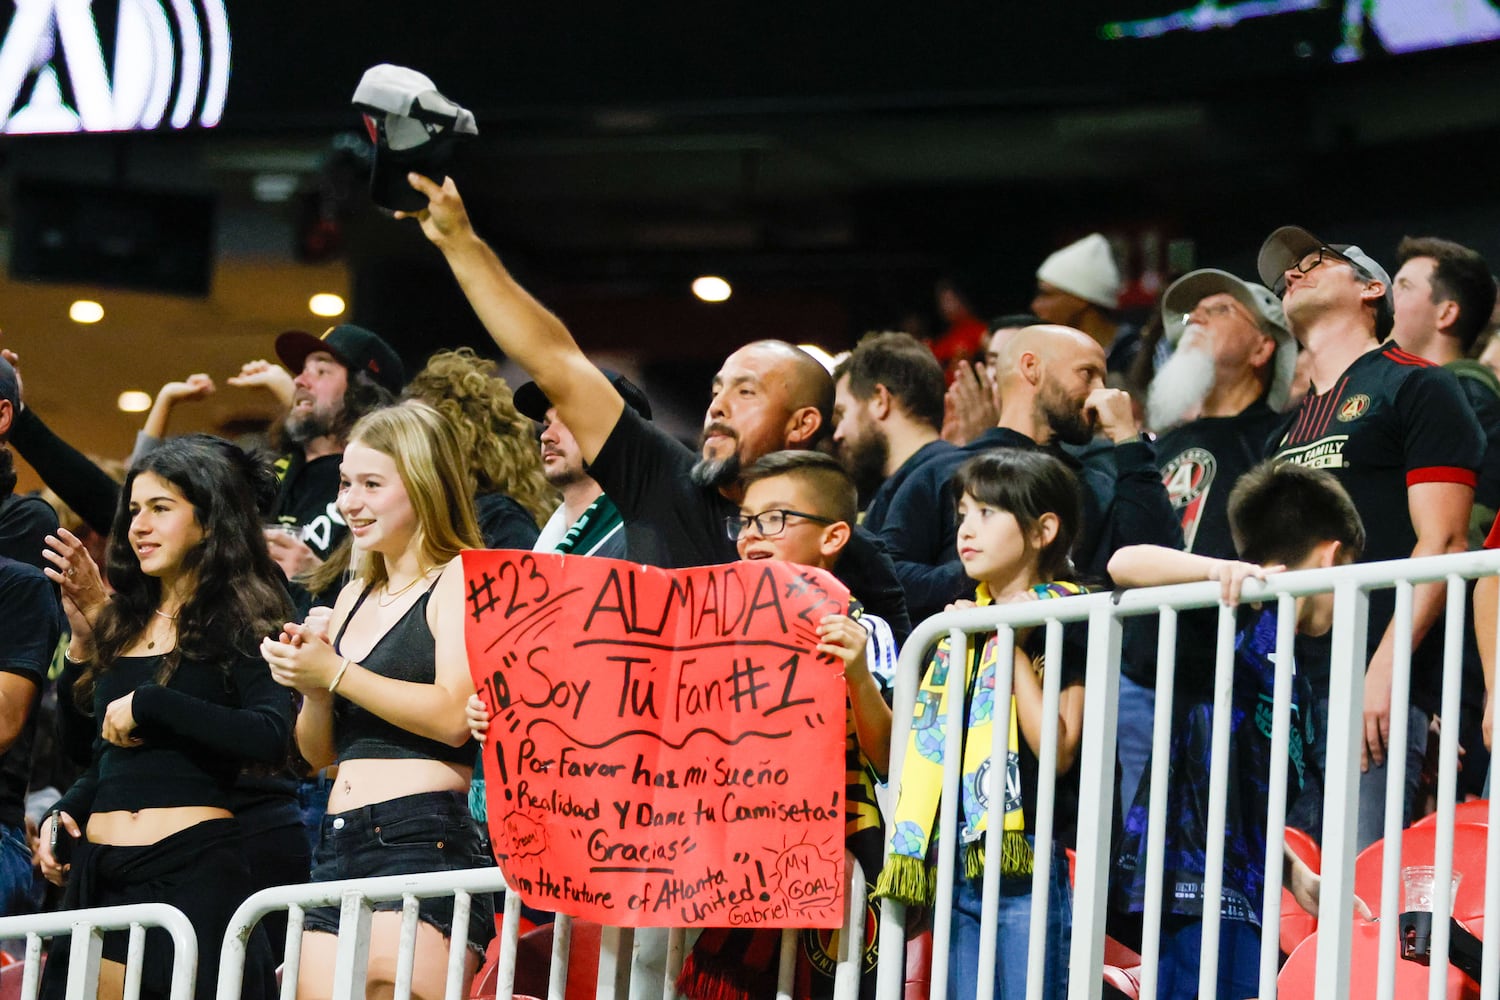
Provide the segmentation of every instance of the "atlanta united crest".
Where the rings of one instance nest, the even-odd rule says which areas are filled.
[[[1186,551],[1192,551],[1193,544],[1217,470],[1217,461],[1214,455],[1205,449],[1196,447],[1184,450],[1167,464],[1162,473],[1163,482],[1173,509],[1178,512],[1181,519]]]
[[[1363,394],[1357,394],[1348,398],[1339,409],[1337,419],[1341,422],[1351,422],[1359,418],[1367,412],[1371,403],[1370,396]]]

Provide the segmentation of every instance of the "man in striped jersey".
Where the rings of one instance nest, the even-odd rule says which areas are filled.
[[[587,471],[581,450],[568,427],[559,418],[556,409],[535,382],[529,382],[516,389],[514,400],[518,411],[542,425],[540,440],[544,476],[563,494],[563,502],[543,528],[534,547],[535,551],[598,556],[608,558],[626,558],[626,534],[620,510]],[[623,375],[601,369],[628,405],[647,421],[653,416],[650,401],[643,391]]]
[[[1463,551],[1484,442],[1482,430],[1452,374],[1385,339],[1392,329],[1391,280],[1385,270],[1358,246],[1326,243],[1305,230],[1288,226],[1273,231],[1260,250],[1257,267],[1262,281],[1280,296],[1288,323],[1307,356],[1312,388],[1268,443],[1272,458],[1328,470],[1347,490],[1369,529],[1363,562]],[[1408,821],[1426,747],[1428,724],[1440,705],[1443,589],[1439,584],[1416,587],[1412,626],[1411,697],[1407,747],[1388,748],[1394,652],[1394,591],[1384,590],[1371,594],[1358,837],[1360,849],[1382,837],[1387,760],[1405,764]],[[1298,661],[1313,686],[1318,720],[1325,719],[1330,675],[1327,651],[1298,646]],[[1288,822],[1309,822],[1313,803],[1299,802]]]

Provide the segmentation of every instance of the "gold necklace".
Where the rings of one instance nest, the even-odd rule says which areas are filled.
[[[174,623],[180,615],[180,610],[178,614],[169,615],[158,609],[154,609],[153,614]],[[153,638],[148,640],[147,645],[148,650],[154,649],[157,641]]]
[[[382,600],[378,594],[376,598],[377,607],[386,608],[394,605],[399,598],[418,584],[426,580],[431,573],[431,568],[422,572],[409,583],[394,591],[389,589],[389,580],[384,584],[385,596],[390,600]]]

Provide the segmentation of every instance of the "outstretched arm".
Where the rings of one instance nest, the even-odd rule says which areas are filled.
[[[1149,587],[1203,581],[1215,581],[1221,583],[1221,599],[1225,605],[1237,605],[1243,582],[1247,579],[1264,580],[1268,575],[1284,570],[1283,566],[1263,567],[1253,563],[1219,559],[1156,545],[1131,545],[1118,550],[1109,561],[1108,574],[1121,587]]]
[[[138,436],[131,458],[132,463],[144,454],[154,449],[165,436],[171,413],[178,402],[203,398],[215,391],[214,382],[205,372],[189,375],[185,380],[168,382],[160,388]]]
[[[588,359],[562,322],[519,285],[487,244],[474,231],[461,198],[450,177],[440,186],[415,173],[409,175],[410,184],[429,199],[428,208],[416,213],[397,213],[402,217],[417,217],[425,236],[440,249],[475,312],[499,348],[523,367],[558,410],[560,420],[570,428],[587,462],[596,457],[623,412],[624,400],[600,371]]]

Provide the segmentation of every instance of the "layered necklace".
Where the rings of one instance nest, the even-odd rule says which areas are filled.
[[[427,580],[433,571],[430,567],[421,572],[410,582],[395,590],[390,589],[389,580],[384,584],[385,600],[377,594],[376,598],[377,607],[386,608],[393,606],[401,596],[412,589],[418,584]]]

